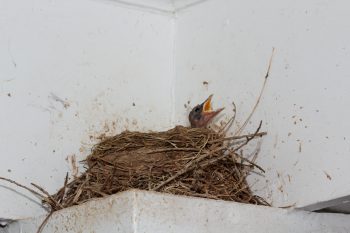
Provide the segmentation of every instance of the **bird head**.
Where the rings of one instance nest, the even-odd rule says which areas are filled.
[[[203,103],[196,106],[192,109],[189,115],[189,120],[191,124],[191,127],[198,128],[207,126],[210,121],[224,109],[225,108],[221,108],[215,111],[212,110],[211,101],[213,95],[210,95]]]

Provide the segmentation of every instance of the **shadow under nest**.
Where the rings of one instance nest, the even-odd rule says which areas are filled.
[[[204,128],[191,128],[179,126],[164,132],[132,132],[126,131],[114,136],[106,138],[92,148],[92,152],[83,162],[87,169],[82,175],[67,184],[67,178],[64,186],[59,191],[43,202],[50,206],[52,210],[56,210],[83,203],[92,198],[103,197],[130,189],[137,189],[158,191],[167,193],[233,201],[262,205],[270,205],[259,196],[253,195],[246,181],[247,175],[255,168],[264,171],[259,166],[239,155],[238,152],[253,139],[265,135],[259,132],[260,126],[254,134],[248,135],[227,137],[223,133]]]

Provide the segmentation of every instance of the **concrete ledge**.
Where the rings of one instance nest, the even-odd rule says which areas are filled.
[[[91,232],[98,233],[124,232],[143,233],[173,233],[177,232],[190,233],[198,233],[209,232],[225,233],[238,232],[242,233],[255,232],[263,233],[284,232],[316,232],[320,233],[343,232],[350,232],[350,215],[315,213],[299,210],[290,210],[258,206],[237,203],[171,195],[137,190],[132,190],[114,195],[107,198],[92,200],[82,205],[55,212],[44,229],[43,233]],[[45,216],[35,218],[19,220],[9,225],[8,233],[34,233]]]

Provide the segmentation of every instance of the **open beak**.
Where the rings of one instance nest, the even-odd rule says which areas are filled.
[[[203,107],[202,116],[203,114],[204,120],[205,122],[209,122],[211,120],[223,110],[225,109],[223,108],[218,109],[214,111],[213,112],[211,102],[213,95],[211,95],[202,103]]]

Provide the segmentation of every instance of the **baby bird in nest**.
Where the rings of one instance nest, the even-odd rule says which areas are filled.
[[[195,128],[206,127],[214,117],[220,113],[224,108],[221,108],[215,111],[212,110],[211,101],[213,95],[210,95],[203,103],[198,105],[193,108],[189,114],[189,119],[191,126],[191,127]]]

